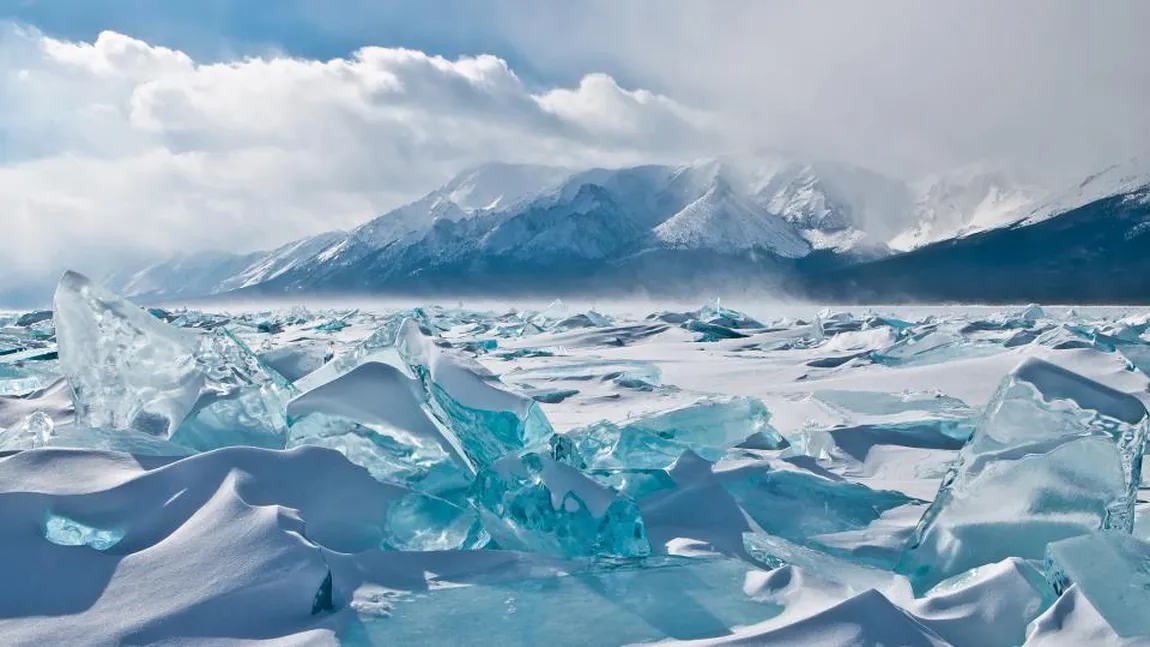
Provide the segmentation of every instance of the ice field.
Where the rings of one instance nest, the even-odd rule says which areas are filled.
[[[557,302],[541,308],[289,308],[267,311],[143,309],[69,272],[57,287],[53,311],[0,315],[0,472],[0,636],[5,644],[134,644],[175,643],[606,645],[664,642],[771,645],[1150,645],[1150,522],[1139,499],[1150,396],[1150,312],[1130,308],[831,308],[714,303],[689,309],[623,303],[599,310]]]

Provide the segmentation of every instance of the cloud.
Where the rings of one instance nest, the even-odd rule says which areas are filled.
[[[0,220],[8,239],[1,282],[74,264],[176,249],[254,249],[330,228],[351,226],[432,188],[463,167],[492,159],[577,165],[614,165],[773,149],[857,164],[909,179],[977,162],[1050,187],[1134,156],[1150,156],[1150,39],[1144,38],[1150,4],[1141,0],[1089,3],[1072,0],[905,0],[805,2],[801,0],[667,0],[663,2],[492,0],[476,6],[434,0],[356,1],[337,14],[320,0],[289,0],[274,17],[244,11],[241,1],[141,0],[81,11],[65,0],[22,4],[17,15],[79,37],[102,24],[149,36],[153,43],[107,31],[82,43],[0,25]],[[371,41],[453,53],[447,58],[400,47],[355,47]]]
[[[504,60],[487,54],[450,60],[408,49],[365,47],[346,58],[319,61],[280,56],[201,64],[186,54],[110,31],[89,42],[66,42],[10,26],[0,32],[0,204],[6,206],[0,216],[9,241],[5,272],[8,279],[58,270],[63,264],[96,264],[107,259],[185,249],[220,248],[246,250],[277,245],[295,237],[355,225],[432,189],[466,166],[492,160],[579,165],[635,163],[682,157],[711,139],[707,115],[649,91],[625,89],[608,76],[594,73],[572,88],[529,89]]]
[[[798,0],[670,0],[650,3],[591,0],[575,3],[536,3],[502,0],[500,18],[512,47],[548,74],[568,74],[592,66],[721,116],[734,141],[745,146],[790,149],[814,156],[846,161],[904,176],[915,176],[984,160],[1052,182],[1150,152],[1150,41],[1144,34],[1150,19],[1150,4],[1142,0],[1083,2],[1076,0],[948,0],[808,1]]]

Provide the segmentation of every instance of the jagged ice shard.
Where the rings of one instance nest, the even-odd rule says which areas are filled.
[[[205,376],[197,370],[194,356],[197,343],[194,333],[169,326],[145,311],[102,289],[80,274],[68,271],[61,279],[53,298],[61,369],[72,391],[77,423],[84,426],[122,428],[168,437],[192,409],[204,384]]]
[[[525,452],[500,459],[477,476],[473,494],[480,507],[484,526],[501,547],[538,552],[565,557],[603,555],[638,557],[650,554],[651,549],[639,509],[632,500],[589,478],[575,468],[534,452]]]
[[[1047,544],[1102,528],[1132,532],[1134,507],[1147,431],[1147,411],[1138,399],[1040,359],[1029,358],[1016,368],[1002,383],[974,433],[940,487],[935,500],[921,520],[901,559],[898,570],[909,576],[917,594],[963,571],[1010,557],[1042,560]]]
[[[61,372],[70,384],[78,427],[121,429],[148,434],[199,450],[229,445],[283,446],[287,423],[282,413],[291,388],[284,380],[265,367],[246,346],[224,330],[201,333],[172,327],[148,312],[99,287],[78,273],[66,272],[56,290],[54,303]]]
[[[763,448],[780,449],[788,446],[787,441],[769,424],[770,413],[758,399],[743,397],[721,398],[711,397],[676,409],[618,424],[602,421],[567,434],[588,467],[595,469],[660,469],[668,467],[687,449],[712,462],[719,460],[727,450],[758,434],[756,439]]]
[[[288,446],[314,445],[339,450],[350,461],[367,469],[377,480],[397,483],[455,501],[470,485],[472,474],[466,469],[467,459],[457,453],[446,432],[428,413],[423,403],[419,384],[395,366],[370,360],[342,376],[297,397],[288,404],[287,413],[291,421]]]
[[[16,450],[31,449],[46,446],[55,434],[55,425],[52,419],[47,414],[38,411],[33,413],[23,420],[9,428],[0,430],[0,450]]]
[[[495,377],[478,365],[468,366],[461,357],[451,356],[421,332],[415,320],[408,319],[398,332],[397,345],[400,355],[422,386],[430,409],[438,420],[451,432],[455,446],[473,471],[488,465],[505,455],[542,442],[552,434],[552,427],[538,405],[531,399],[508,392],[494,385]]]

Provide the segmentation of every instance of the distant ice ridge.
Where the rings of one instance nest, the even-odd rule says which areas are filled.
[[[438,643],[465,637],[497,643],[609,644],[664,640],[762,644],[877,644],[1001,646],[1150,639],[1137,611],[1144,602],[1114,582],[1140,582],[1146,557],[1144,507],[1136,501],[1146,434],[1148,317],[1026,306],[991,315],[822,312],[793,319],[765,309],[754,317],[717,300],[697,310],[636,315],[566,306],[486,312],[431,306],[388,312],[293,309],[232,315],[140,308],[72,273],[58,286],[55,312],[0,316],[0,366],[17,379],[34,372],[64,382],[0,397],[0,569],[24,584],[0,592],[0,633],[14,642],[133,643],[257,640]]]

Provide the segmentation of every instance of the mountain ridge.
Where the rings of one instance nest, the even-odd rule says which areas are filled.
[[[824,284],[831,275],[844,282],[884,274],[874,268],[904,256],[921,259],[920,250],[937,250],[940,243],[1033,226],[1111,196],[1110,190],[1134,192],[1150,184],[1150,175],[1137,160],[1106,170],[1060,192],[1044,195],[983,169],[966,169],[935,178],[916,189],[867,170],[836,163],[813,163],[776,158],[749,161],[714,158],[689,164],[579,170],[554,167],[492,163],[467,169],[433,192],[345,232],[330,232],[296,241],[266,253],[230,254],[211,252],[185,255],[105,278],[108,286],[133,297],[157,299],[236,295],[441,293],[452,285],[469,292],[515,293],[530,290],[614,289],[621,286],[674,294],[698,283],[770,284],[793,294],[849,296]],[[870,284],[859,294],[884,295],[881,288]],[[933,299],[931,290],[919,285],[910,291]],[[695,264],[701,280],[688,280],[690,264]],[[677,285],[660,277],[676,277]]]

